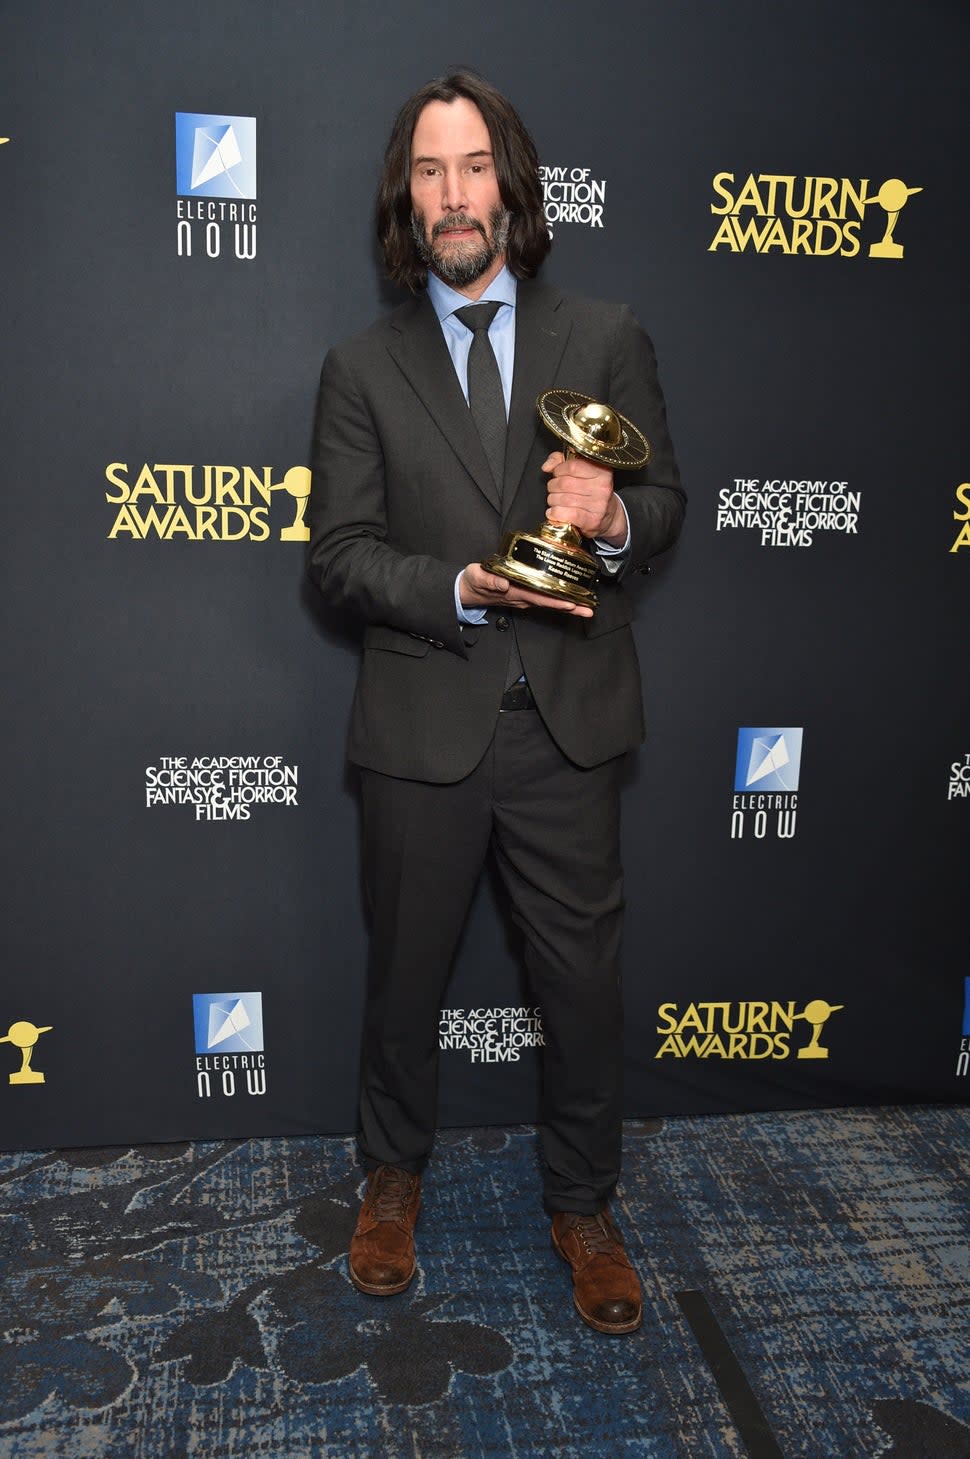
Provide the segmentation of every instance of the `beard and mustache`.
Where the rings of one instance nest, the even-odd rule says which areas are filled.
[[[476,219],[461,213],[449,215],[437,221],[432,228],[429,236],[424,216],[416,212],[411,214],[411,228],[417,252],[422,262],[453,288],[463,288],[477,281],[507,248],[511,215],[508,209],[499,204],[490,211],[488,230]],[[435,243],[442,233],[455,228],[474,228],[480,236],[436,248]]]

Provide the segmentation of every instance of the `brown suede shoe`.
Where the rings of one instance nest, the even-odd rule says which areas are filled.
[[[552,1221],[552,1243],[557,1252],[573,1269],[574,1305],[584,1321],[599,1332],[610,1334],[630,1333],[640,1326],[642,1318],[642,1301],[638,1277],[625,1252],[620,1234],[606,1210],[596,1215],[555,1212]]]
[[[366,1192],[350,1248],[349,1273],[354,1286],[366,1294],[388,1296],[401,1292],[410,1284],[416,1268],[416,1261],[413,1229],[419,1212],[421,1177],[393,1166],[381,1165],[370,1173]]]

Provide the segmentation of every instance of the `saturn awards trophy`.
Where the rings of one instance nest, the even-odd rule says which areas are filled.
[[[598,574],[598,560],[583,548],[581,533],[571,524],[545,521],[532,532],[511,532],[504,535],[499,552],[481,563],[486,570],[531,590],[593,608],[598,603],[594,590]],[[640,431],[617,411],[578,392],[558,388],[543,392],[536,404],[541,421],[564,443],[566,457],[579,456],[611,469],[634,470],[644,466],[650,457],[650,446]]]

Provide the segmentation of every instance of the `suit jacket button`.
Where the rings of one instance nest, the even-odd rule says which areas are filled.
[[[495,620],[495,626],[498,631],[503,632],[508,631],[510,627],[510,620],[504,615],[500,615]]]

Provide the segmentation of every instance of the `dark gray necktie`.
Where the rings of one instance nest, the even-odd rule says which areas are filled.
[[[488,335],[488,329],[501,305],[498,301],[465,306],[455,311],[455,315],[473,334],[468,359],[467,375],[469,407],[476,426],[501,499],[503,487],[507,424],[504,395],[498,366]]]

